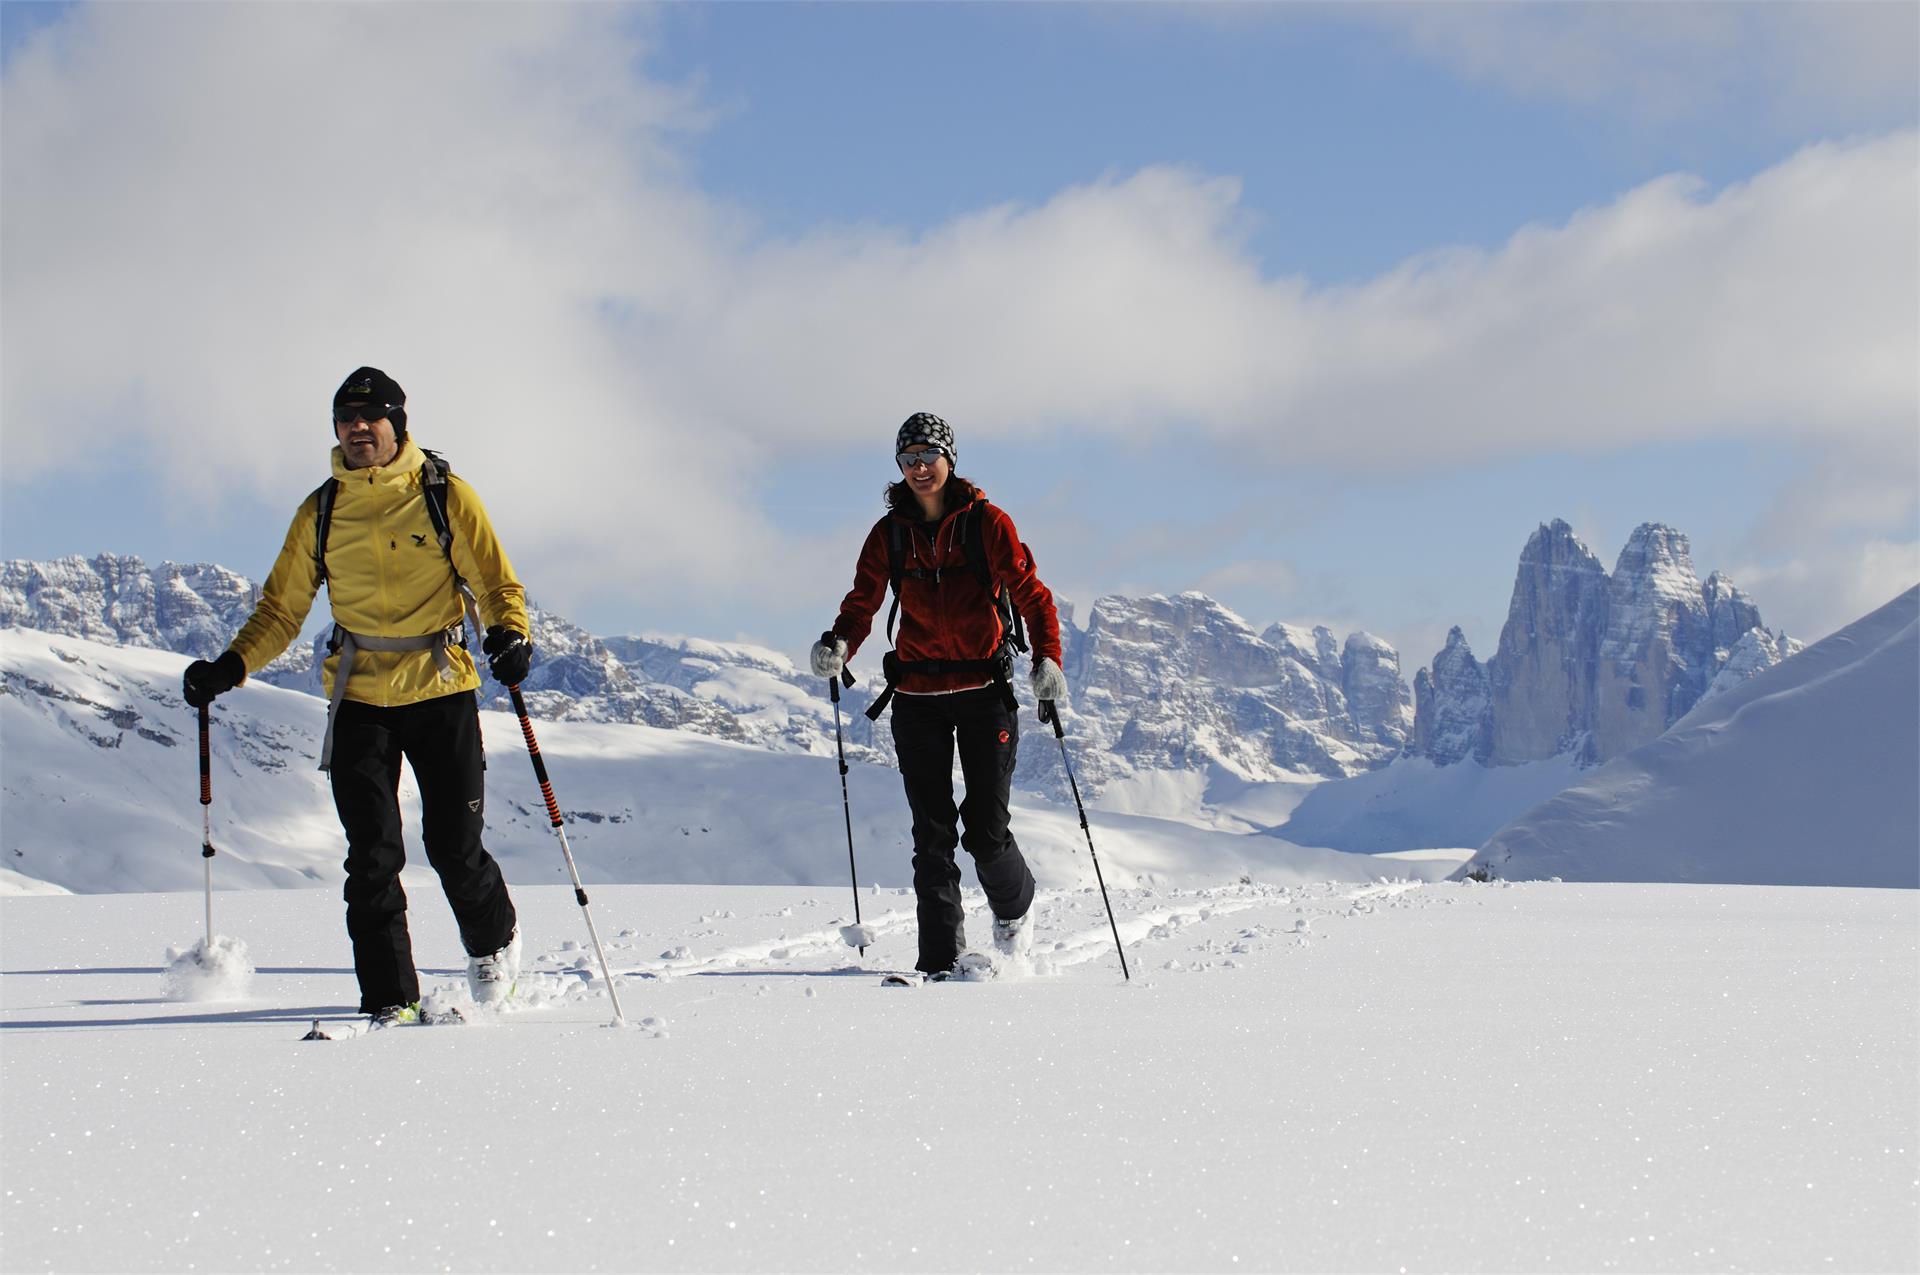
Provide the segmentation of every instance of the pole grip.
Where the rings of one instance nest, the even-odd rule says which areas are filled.
[[[198,707],[198,736],[200,791],[200,805],[211,806],[210,758],[210,732],[209,709],[206,704]]]

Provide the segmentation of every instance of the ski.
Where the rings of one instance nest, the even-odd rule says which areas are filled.
[[[910,986],[921,982],[934,983],[957,982],[990,982],[999,976],[1000,970],[993,958],[982,952],[968,951],[960,953],[951,968],[929,974],[916,974],[912,975],[890,974],[882,978],[882,986]]]
[[[401,1027],[465,1025],[470,1021],[467,1014],[457,1005],[444,1008],[419,1010],[416,1017],[383,1022],[363,1017],[323,1027],[323,1019],[313,1019],[311,1029],[301,1037],[301,1041],[329,1041],[352,1038]]]

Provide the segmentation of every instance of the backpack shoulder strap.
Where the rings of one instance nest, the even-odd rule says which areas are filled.
[[[907,553],[905,525],[899,517],[890,514],[886,519],[888,535],[889,583],[892,598],[886,623],[886,632],[889,644],[893,643],[893,635],[900,604],[900,592]]]
[[[329,477],[313,493],[316,504],[316,537],[314,554],[318,583],[324,584],[328,577],[325,557],[332,513],[339,486],[337,479]]]
[[[1003,630],[1016,650],[1023,653],[1029,649],[1023,618],[1013,603],[1009,589],[1003,585],[996,591],[984,544],[984,529],[990,504],[984,497],[979,497],[962,516],[968,519],[968,524],[963,528],[964,546],[967,562],[984,589],[991,595],[1002,622]]]
[[[992,575],[984,547],[984,534],[985,512],[988,507],[988,501],[983,497],[975,500],[961,516],[966,521],[961,530],[964,552],[968,565],[985,589],[993,591]]]
[[[907,533],[905,525],[901,519],[890,514],[886,520],[888,535],[889,581],[890,587],[897,599],[904,572],[907,553],[906,537]]]
[[[444,555],[452,562],[451,548],[453,539],[447,512],[447,496],[450,465],[440,453],[422,448],[425,462],[422,468],[422,490],[430,520]]]
[[[422,492],[430,520],[451,572],[456,589],[462,600],[464,610],[476,636],[484,632],[477,599],[469,583],[461,574],[452,556],[453,539],[447,510],[450,464],[440,453],[422,447],[425,462],[422,467]]]

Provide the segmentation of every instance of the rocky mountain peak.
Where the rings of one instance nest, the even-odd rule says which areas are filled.
[[[1758,607],[1719,572],[1700,583],[1685,534],[1660,522],[1643,523],[1631,533],[1610,575],[1564,520],[1541,525],[1522,550],[1509,615],[1494,657],[1486,663],[1485,721],[1469,733],[1460,724],[1478,694],[1451,633],[1427,680],[1425,700],[1417,677],[1413,751],[1443,764],[1474,753],[1483,727],[1491,764],[1522,764],[1572,752],[1589,762],[1601,761],[1644,743],[1665,731],[1705,695],[1739,650],[1742,677],[1770,665],[1799,646],[1762,628]],[[1441,695],[1443,665],[1459,697]]]
[[[1336,682],[1341,678],[1341,646],[1332,631],[1324,625],[1308,628],[1276,622],[1263,631],[1260,639],[1310,670],[1324,680]]]
[[[1414,724],[1409,754],[1425,757],[1441,766],[1469,758],[1485,764],[1492,750],[1489,680],[1486,667],[1475,657],[1460,626],[1451,628],[1442,651],[1435,657],[1431,670],[1418,669],[1414,682]]]
[[[1608,578],[1603,564],[1562,519],[1538,527],[1521,552],[1509,614],[1487,670],[1491,701],[1511,706],[1511,711],[1495,713],[1491,726],[1491,758],[1498,764],[1518,764],[1564,753],[1580,737],[1588,701],[1585,670],[1595,662],[1608,604]]]

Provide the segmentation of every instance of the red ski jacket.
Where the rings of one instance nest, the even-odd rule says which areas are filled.
[[[842,602],[832,631],[847,642],[849,662],[870,632],[875,615],[890,602],[890,524],[901,524],[907,549],[904,569],[940,569],[940,581],[903,574],[894,647],[901,661],[985,659],[993,655],[1003,639],[1003,626],[993,597],[1005,586],[1025,623],[1034,658],[1062,659],[1058,621],[1052,594],[1036,574],[1032,553],[1021,541],[1011,517],[982,498],[982,545],[993,584],[987,590],[969,565],[959,529],[965,507],[945,514],[930,538],[923,522],[892,511],[875,524],[859,553],[854,585]],[[969,689],[986,683],[977,673],[905,673],[897,688],[906,693],[932,693]]]

